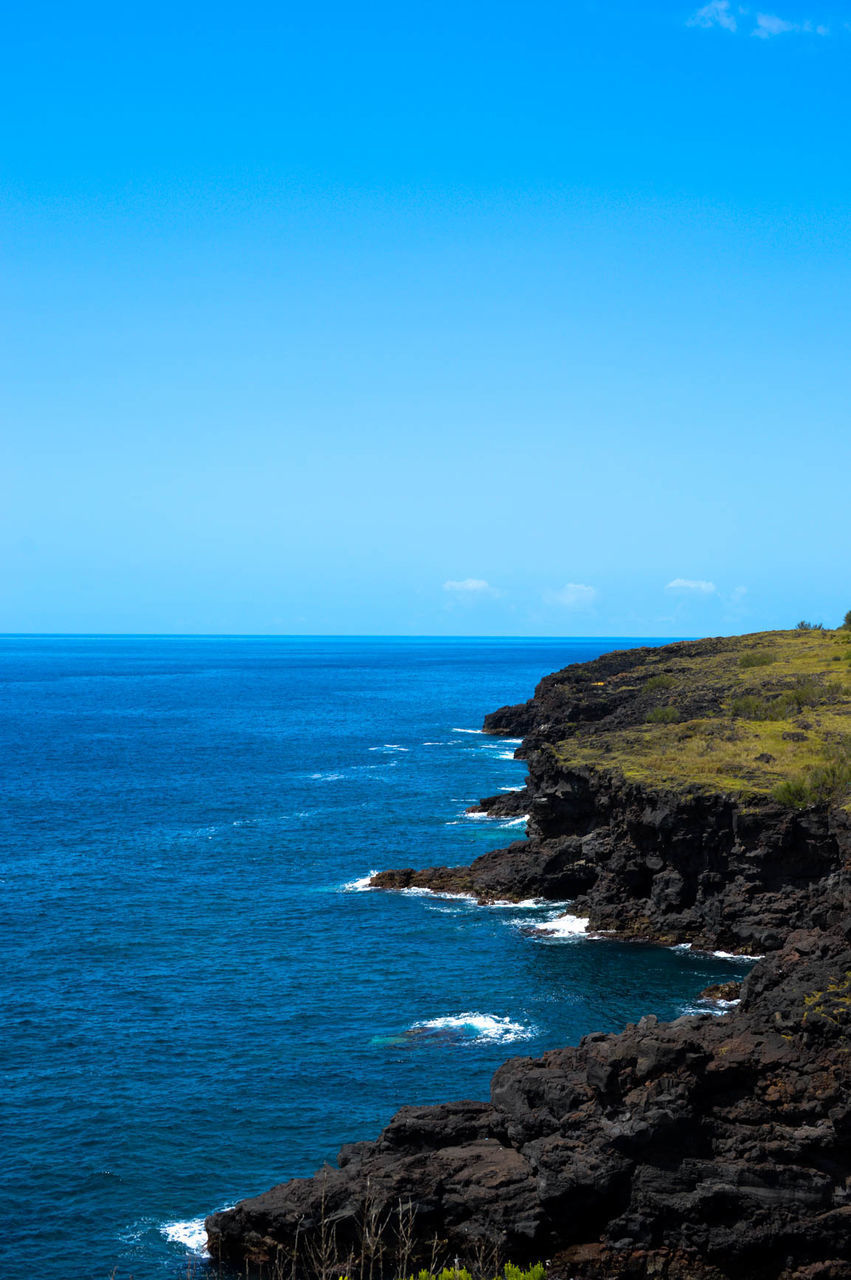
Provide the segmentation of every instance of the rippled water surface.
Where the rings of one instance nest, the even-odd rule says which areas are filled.
[[[488,710],[529,696],[543,673],[616,647],[613,641],[9,637],[0,639],[2,778],[2,960],[4,1105],[3,1195],[7,1218],[0,1240],[6,1271],[47,1280],[133,1275],[138,1280],[184,1276],[203,1214],[333,1158],[340,1143],[373,1135],[401,1103],[487,1096],[489,1077],[505,1056],[574,1043],[588,1030],[617,1028],[651,1010],[668,1018],[692,1007],[701,987],[743,971],[737,962],[543,932],[535,927],[566,908],[487,907],[428,896],[361,892],[356,883],[375,867],[464,862],[523,833],[498,821],[466,818],[464,808],[478,797],[523,784],[524,766],[512,758],[515,744],[474,733]]]

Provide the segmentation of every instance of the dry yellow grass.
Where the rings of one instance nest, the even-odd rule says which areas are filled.
[[[780,632],[758,633],[713,643],[716,651],[691,657],[688,646],[677,646],[677,652],[656,651],[639,667],[613,676],[607,683],[645,699],[651,690],[656,704],[646,715],[675,714],[696,692],[721,707],[716,713],[673,723],[653,722],[579,732],[558,744],[557,753],[562,763],[617,770],[630,780],[677,786],[689,786],[734,793],[743,800],[771,795],[781,784],[802,778],[825,761],[851,749],[851,633],[843,630],[827,632]],[[756,706],[783,712],[783,719],[754,719],[748,714]],[[790,690],[802,691],[810,705],[787,707],[785,702],[795,696]]]

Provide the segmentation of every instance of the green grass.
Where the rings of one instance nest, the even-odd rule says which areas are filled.
[[[681,718],[680,714],[676,707],[668,705],[653,708],[644,718],[647,723],[664,724],[670,724],[679,722]]]
[[[662,674],[648,678],[643,685],[643,691],[650,692],[665,691],[676,687],[677,681],[673,676]]]
[[[851,750],[846,746],[836,748],[832,757],[821,763],[806,766],[802,774],[779,783],[773,788],[772,795],[775,800],[790,807],[803,808],[813,804],[841,803],[851,797]]]
[[[846,694],[845,688],[839,681],[821,680],[811,675],[801,675],[789,686],[771,694],[763,695],[750,693],[733,698],[730,703],[730,709],[733,716],[753,720],[788,720],[808,707],[815,707],[840,701]]]
[[[492,1280],[544,1280],[545,1268],[542,1263],[538,1263],[528,1268],[524,1269],[511,1263],[506,1263],[502,1272],[492,1277]],[[414,1275],[407,1278],[407,1280],[477,1280],[468,1268],[462,1267],[457,1269],[445,1267],[438,1272],[433,1272],[426,1269],[422,1269]],[[340,1277],[340,1280],[348,1280],[348,1277]]]
[[[588,664],[580,692],[583,700],[604,699],[606,715],[588,714],[584,722],[565,726],[568,735],[552,748],[561,764],[618,772],[629,780],[669,787],[729,793],[744,803],[760,803],[770,799],[795,807],[826,803],[851,808],[851,689],[837,663],[851,662],[851,630],[824,631],[813,628],[676,644],[636,655],[627,651]],[[572,693],[568,668],[563,689]],[[594,668],[606,677],[596,680]]]
[[[773,655],[768,651],[760,651],[750,651],[741,655],[738,660],[739,666],[746,669],[756,667],[768,665],[774,661]]]

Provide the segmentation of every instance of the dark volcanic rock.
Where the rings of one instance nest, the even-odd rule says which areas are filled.
[[[430,868],[418,871],[411,868],[381,872],[372,877],[371,883],[375,888],[390,889],[423,888],[442,893],[472,894],[484,903],[500,900],[517,901],[532,897],[541,897],[556,900],[574,897],[590,885],[597,873],[580,857],[579,841],[569,840],[537,841],[520,840],[503,849],[487,852],[468,866]]]
[[[681,1018],[666,1025],[649,1016],[620,1035],[587,1035],[577,1048],[552,1051],[535,1060],[514,1058],[495,1073],[489,1104],[464,1102],[429,1108],[403,1108],[377,1140],[343,1149],[338,1168],[290,1182],[207,1220],[211,1250],[236,1265],[290,1255],[298,1234],[305,1259],[317,1248],[322,1217],[335,1228],[341,1256],[359,1257],[365,1211],[394,1223],[400,1207],[410,1203],[417,1258],[426,1260],[436,1232],[447,1256],[466,1256],[489,1246],[518,1261],[558,1255],[554,1270],[566,1277],[655,1276],[771,1280],[851,1275],[851,1076],[847,1039],[851,1026],[851,946],[844,933],[793,933],[783,950],[756,966],[744,983],[741,1004],[732,1014]],[[392,1272],[398,1242],[391,1226],[387,1227],[385,1268]]]
[[[791,929],[815,925],[830,928],[851,909],[849,881],[843,870],[851,857],[851,822],[846,811],[825,808],[798,811],[771,804],[745,810],[730,796],[652,788],[589,768],[566,769],[545,749],[529,754],[529,838],[482,856],[467,867],[383,872],[372,879],[377,888],[416,887],[473,894],[480,899],[537,897],[575,900],[573,911],[590,919],[590,928],[621,937],[759,955],[780,946]]]
[[[500,792],[496,795],[483,798],[467,809],[467,813],[485,813],[492,817],[517,817],[526,815],[533,798],[532,794],[527,786],[517,790]]]
[[[701,991],[700,998],[713,1001],[726,1003],[739,1000],[741,992],[741,982],[732,980],[727,982],[712,985]]]

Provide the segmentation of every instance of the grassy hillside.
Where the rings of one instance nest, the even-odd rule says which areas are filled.
[[[610,655],[588,664],[550,677],[549,696],[579,707],[575,724],[563,723],[564,736],[552,748],[562,763],[618,770],[628,779],[736,793],[743,801],[771,798],[796,807],[825,802],[851,808],[851,629],[833,631],[797,630],[691,642]]]

